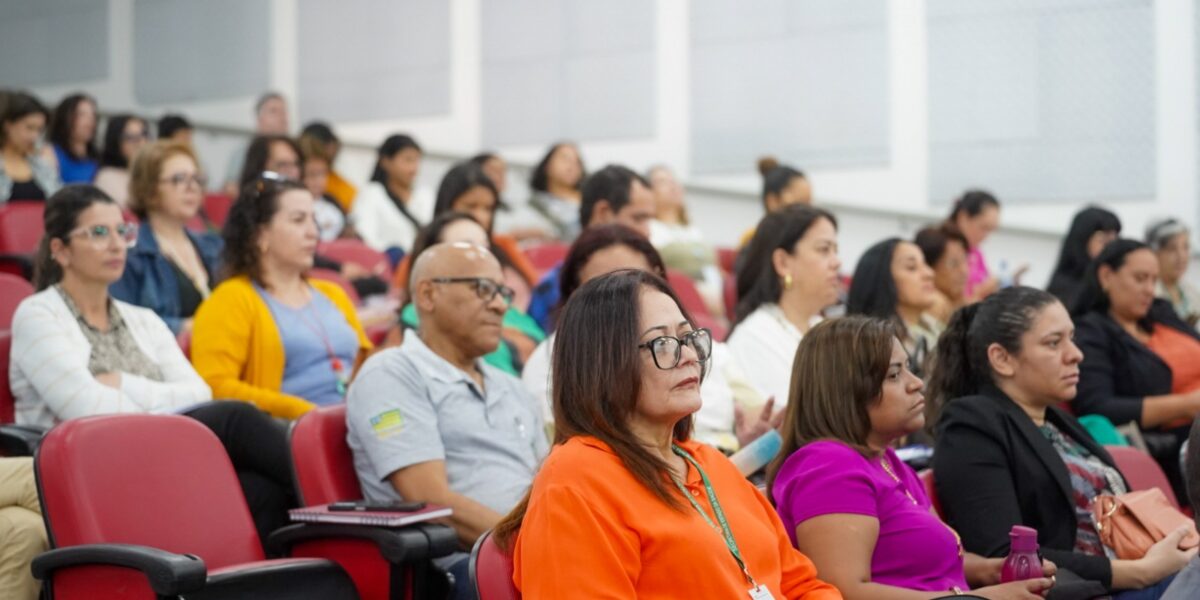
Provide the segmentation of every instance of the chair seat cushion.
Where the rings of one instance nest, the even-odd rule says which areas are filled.
[[[206,587],[200,592],[187,595],[188,600],[290,600],[310,599],[335,600],[359,600],[352,580],[338,565],[330,561],[318,559],[278,559],[244,563],[210,571]]]

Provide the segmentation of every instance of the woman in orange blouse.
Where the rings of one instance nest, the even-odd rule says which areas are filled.
[[[535,478],[529,496],[495,529],[497,544],[513,551],[514,581],[524,598],[841,599],[838,590],[817,579],[814,565],[794,547],[771,505],[720,452],[690,440],[692,416],[701,406],[699,389],[711,347],[709,331],[695,328],[666,282],[652,274],[626,270],[599,277],[583,285],[562,309],[553,359],[553,403],[556,426],[556,446]]]

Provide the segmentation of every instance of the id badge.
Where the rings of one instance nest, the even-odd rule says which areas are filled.
[[[769,590],[765,585],[760,584],[748,591],[749,597],[753,600],[774,600],[773,596]]]

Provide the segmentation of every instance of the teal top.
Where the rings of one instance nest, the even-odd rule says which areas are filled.
[[[503,317],[502,326],[507,329],[514,329],[531,339],[536,343],[540,343],[545,340],[545,333],[533,318],[510,306]],[[509,345],[502,340],[496,350],[484,357],[485,362],[505,372],[515,376],[519,376],[521,366]],[[401,323],[416,330],[419,324],[419,317],[414,305],[409,303],[401,311]]]

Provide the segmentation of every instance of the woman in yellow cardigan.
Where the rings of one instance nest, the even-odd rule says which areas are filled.
[[[216,288],[195,314],[191,361],[218,398],[245,400],[278,418],[295,419],[319,405],[342,402],[351,376],[371,347],[349,299],[338,285],[304,277],[311,267],[319,237],[313,216],[314,198],[301,184],[265,172],[263,177],[245,187],[231,209],[223,231],[225,245],[222,258],[227,279]]]

